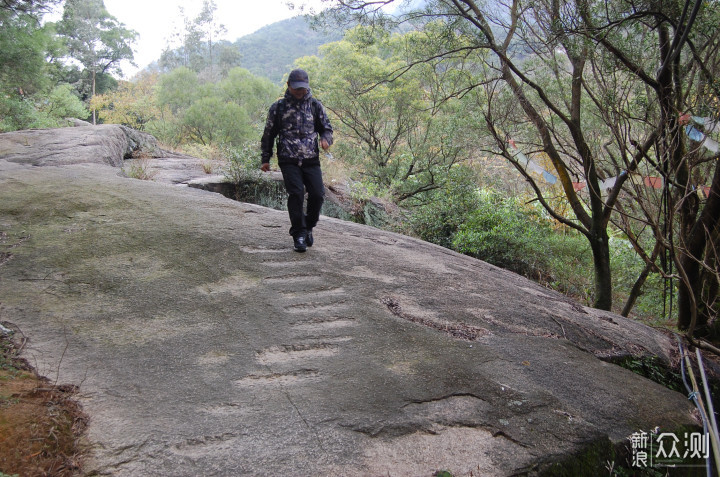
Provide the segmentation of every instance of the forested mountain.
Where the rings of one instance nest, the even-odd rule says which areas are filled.
[[[233,43],[241,53],[241,66],[256,75],[265,77],[276,83],[280,83],[284,74],[288,72],[295,59],[305,56],[317,54],[320,46],[326,43],[342,39],[342,32],[326,32],[313,30],[303,15],[274,23],[264,27],[252,34],[241,37]]]

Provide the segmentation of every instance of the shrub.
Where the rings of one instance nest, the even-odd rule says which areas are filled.
[[[260,150],[256,143],[246,143],[237,147],[227,147],[224,152],[227,159],[227,163],[224,172],[226,179],[232,183],[237,184],[251,180],[253,181],[260,180],[263,176],[263,172],[259,169],[261,164],[261,159]]]
[[[286,196],[283,182],[273,180],[259,169],[261,163],[260,154],[260,149],[256,143],[246,143],[238,147],[230,147],[226,148],[227,163],[224,172],[225,178],[236,186],[235,200],[252,203],[280,210],[286,210]]]
[[[481,191],[480,196],[479,207],[473,211],[459,228],[452,241],[452,246],[456,250],[502,267],[526,274],[536,266],[538,256],[543,252],[547,245],[541,240],[550,227],[537,224],[531,210],[523,209],[516,198],[504,198],[490,191]]]
[[[543,245],[543,249],[537,260],[538,266],[536,272],[537,276],[532,277],[544,284],[567,295],[571,296],[590,305],[594,299],[594,272],[593,257],[586,238],[575,231],[567,230],[553,230],[549,229],[538,239]]]
[[[593,283],[593,270],[592,257],[586,238],[573,231],[558,231],[553,229],[544,212],[524,203],[518,197],[504,197],[498,192],[488,189],[478,190],[471,175],[459,169],[446,188],[425,196],[426,203],[418,205],[410,213],[406,224],[407,232],[426,240],[452,249],[526,276],[589,303],[592,301]]]
[[[123,166],[123,171],[127,177],[142,180],[152,180],[158,171],[151,168],[151,160],[148,158],[137,158],[128,160],[129,164],[127,168]]]
[[[461,166],[457,166],[452,169],[445,187],[414,197],[411,203],[405,204],[409,211],[403,231],[427,241],[449,248],[453,248],[453,238],[462,224],[466,222],[471,214],[481,206],[481,196],[474,181],[472,172]]]
[[[34,128],[47,128],[58,127],[65,124],[65,117],[87,118],[89,113],[80,100],[72,91],[71,86],[64,84],[58,86],[47,94],[41,93],[32,96],[6,95],[0,95],[0,132]]]

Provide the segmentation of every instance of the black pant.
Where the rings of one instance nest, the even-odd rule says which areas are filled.
[[[324,189],[320,164],[312,165],[304,164],[300,166],[293,164],[281,164],[280,168],[282,172],[286,190],[288,194],[287,206],[291,223],[290,234],[295,238],[305,234],[317,224],[324,199]],[[308,194],[306,215],[303,210],[305,191],[306,189]]]

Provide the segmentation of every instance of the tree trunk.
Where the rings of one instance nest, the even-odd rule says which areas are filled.
[[[637,300],[641,293],[643,287],[653,267],[652,264],[647,264],[635,282],[627,299],[622,311],[621,310],[621,315],[627,317],[634,306]]]
[[[680,280],[678,286],[678,328],[681,330],[687,330],[691,327],[696,328],[703,323],[692,323],[693,309],[696,305],[698,298],[695,291],[699,285],[699,264],[691,257],[684,253],[679,257],[679,262],[686,275],[688,283],[684,280]]]
[[[591,231],[590,242],[593,255],[595,282],[595,296],[594,307],[603,310],[610,310],[612,305],[612,278],[610,262],[609,239],[606,228]]]
[[[720,161],[716,161],[709,197],[692,227],[683,237],[684,248],[678,250],[678,264],[684,271],[686,280],[680,280],[678,292],[678,328],[683,329],[689,329],[706,326],[710,317],[708,312],[698,313],[698,309],[694,310],[690,307],[697,307],[702,298],[702,291],[707,284],[702,278],[700,260],[704,259],[711,264],[717,262],[713,254],[707,248],[709,243],[713,248],[717,244],[720,225]],[[693,312],[697,315],[698,323],[692,323]],[[715,302],[711,297],[706,297],[708,301]]]
[[[94,98],[96,90],[96,72],[94,68],[93,67],[92,74],[92,92],[91,99]],[[96,112],[95,108],[93,108],[92,115],[92,121],[93,125],[96,125]]]

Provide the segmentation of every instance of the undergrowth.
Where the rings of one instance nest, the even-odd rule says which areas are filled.
[[[151,166],[151,159],[142,157],[129,160],[129,164],[127,167],[123,167],[123,172],[127,177],[142,180],[152,180],[157,172]]]
[[[18,357],[19,347],[8,335],[0,333],[0,476],[15,476],[48,475],[61,477],[75,475],[80,471],[82,462],[80,438],[86,426],[87,420],[80,407],[72,398],[76,391],[74,387],[55,386],[37,374],[26,362]]]
[[[677,371],[672,369],[658,357],[654,356],[628,356],[614,363],[635,373],[653,381],[669,389],[680,392],[684,392],[684,387],[681,374]]]

